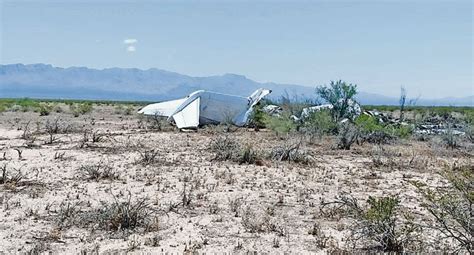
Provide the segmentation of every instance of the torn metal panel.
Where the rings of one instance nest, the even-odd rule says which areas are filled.
[[[173,100],[159,103],[157,103],[151,104],[146,106],[139,111],[139,113],[147,115],[154,115],[170,117],[172,114],[176,109],[178,107],[185,101],[186,101],[186,97],[182,99]]]

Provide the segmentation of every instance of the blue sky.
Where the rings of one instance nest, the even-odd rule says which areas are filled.
[[[95,68],[118,67],[135,67],[145,69],[153,67],[195,76],[219,75],[226,73],[242,74],[257,81],[267,81],[314,86],[327,83],[331,80],[342,79],[359,85],[360,90],[391,96],[398,96],[402,85],[406,87],[409,95],[413,97],[433,98],[474,95],[473,74],[473,13],[471,1],[405,1],[267,1],[263,2],[247,1],[120,1],[19,1],[1,0],[1,10],[0,59],[2,64],[21,63],[47,63],[60,67],[83,66]]]

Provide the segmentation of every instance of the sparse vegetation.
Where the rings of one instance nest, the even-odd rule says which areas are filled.
[[[301,130],[303,133],[309,136],[311,142],[315,138],[320,138],[325,135],[329,135],[335,133],[337,129],[337,125],[333,120],[329,111],[325,110],[320,111],[312,112],[305,120],[302,125]]]
[[[462,164],[460,165],[455,165],[450,168],[444,170],[441,174],[449,183],[449,187],[433,189],[421,182],[412,181],[424,199],[422,205],[433,217],[434,224],[430,224],[429,228],[437,230],[444,234],[443,238],[451,239],[457,242],[458,246],[454,252],[466,251],[472,254],[474,250],[474,239],[473,235],[474,231],[473,221],[474,205],[474,166],[471,164],[466,165]]]
[[[472,110],[453,107],[438,112],[438,108],[404,106],[404,124],[399,121],[399,105],[389,112],[367,112],[353,119],[335,122],[330,110],[315,111],[303,120],[299,117],[303,108],[313,104],[308,101],[293,105],[295,100],[277,101],[279,114],[288,118],[282,123],[290,128],[259,126],[257,132],[252,128],[240,128],[230,125],[210,126],[191,132],[169,132],[176,129],[161,118],[154,128],[155,119],[140,115],[130,116],[124,110],[139,103],[124,104],[91,102],[93,113],[74,118],[67,105],[87,103],[83,101],[43,101],[28,99],[20,103],[15,99],[0,116],[0,217],[9,228],[0,252],[102,252],[206,252],[217,247],[225,252],[257,252],[278,253],[289,249],[322,253],[376,253],[380,252],[405,253],[472,253],[470,214],[472,182],[472,157],[473,149],[468,130],[472,122],[467,114]],[[457,145],[452,150],[444,139],[449,122]],[[48,115],[40,116],[39,106],[42,102],[52,107]],[[345,136],[350,145],[348,150],[337,149],[337,143]],[[34,230],[29,236],[24,234],[25,226]],[[343,125],[349,125],[352,132],[345,134]],[[260,121],[271,115],[261,112]],[[331,194],[342,194],[332,201]],[[64,109],[57,113],[56,105]]]
[[[115,171],[113,167],[103,162],[96,163],[98,164],[84,165],[80,166],[78,170],[79,174],[84,177],[88,180],[92,180],[97,181],[104,179],[114,180],[119,178],[119,174]]]
[[[415,224],[409,214],[400,215],[400,202],[398,198],[394,197],[369,197],[367,201],[368,207],[366,208],[362,207],[355,198],[347,194],[341,194],[335,201],[322,203],[323,208],[329,206],[333,206],[328,210],[332,213],[342,213],[354,219],[354,223],[351,227],[352,231],[350,238],[354,245],[361,244],[365,247],[371,247],[375,243],[383,252],[405,252],[410,251],[410,247],[414,247],[417,243],[417,239],[420,228]]]

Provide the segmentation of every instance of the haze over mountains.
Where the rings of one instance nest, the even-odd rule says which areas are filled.
[[[45,64],[10,64],[8,65],[0,65],[0,98],[16,98],[21,97],[44,98],[83,99],[124,100],[134,100],[157,101],[179,98],[200,89],[245,96],[249,95],[258,88],[267,88],[272,90],[271,98],[277,98],[286,94],[300,98],[315,98],[315,89],[311,87],[290,84],[260,83],[249,79],[242,75],[226,74],[220,76],[198,77],[193,77],[154,68],[146,70],[142,70],[134,68],[109,68],[100,70],[83,67],[60,68]],[[474,106],[474,95],[462,98],[453,98],[431,99],[420,98],[416,101],[416,105],[433,105]],[[363,104],[392,105],[398,104],[398,98],[394,98],[360,91],[357,99]]]

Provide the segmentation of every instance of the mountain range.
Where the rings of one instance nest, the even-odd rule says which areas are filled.
[[[108,68],[99,70],[85,67],[73,67],[65,68],[57,67],[47,64],[9,64],[0,66],[0,98],[18,98],[22,97],[41,98],[84,99],[107,100],[128,100],[159,101],[180,98],[196,90],[206,90],[236,95],[247,96],[258,88],[272,89],[271,99],[276,99],[284,95],[300,99],[315,98],[315,88],[292,84],[260,83],[252,80],[242,75],[232,74],[226,74],[218,76],[195,77],[153,68],[145,70],[134,68]],[[464,106],[474,106],[474,95],[462,98],[420,99],[416,100],[416,105],[441,105]],[[357,98],[362,104],[383,105],[398,105],[398,99],[377,94],[359,92]]]

